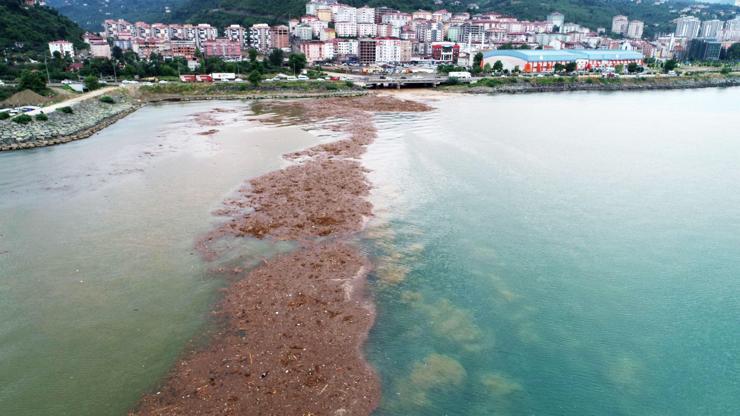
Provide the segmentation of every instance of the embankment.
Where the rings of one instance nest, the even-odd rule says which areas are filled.
[[[96,98],[84,101],[73,106],[72,113],[65,113],[61,111],[56,111],[48,115],[48,120],[42,121],[34,120],[25,125],[14,122],[10,119],[0,121],[0,151],[27,149],[65,143],[86,138],[105,128],[138,109],[142,105],[125,94],[112,94],[115,103],[102,103]]]
[[[561,77],[523,78],[514,77],[510,78],[489,78],[483,79],[474,84],[443,87],[446,91],[476,94],[510,94],[556,92],[579,91],[633,91],[656,90],[686,89],[740,86],[740,77],[646,77],[624,78],[583,78]]]

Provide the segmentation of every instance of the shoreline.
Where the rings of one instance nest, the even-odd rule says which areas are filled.
[[[53,146],[67,143],[88,138],[147,105],[170,102],[210,101],[215,100],[237,100],[250,101],[290,99],[310,99],[332,97],[355,97],[369,95],[369,91],[363,90],[362,91],[314,93],[294,93],[238,95],[239,94],[185,95],[161,94],[141,99],[113,115],[95,121],[86,125],[82,128],[69,134],[54,135],[48,138],[32,139],[21,142],[0,144],[0,152],[23,150]],[[94,98],[82,102],[94,102]]]
[[[704,79],[684,78],[631,78],[614,80],[595,78],[574,81],[567,77],[558,78],[531,78],[520,81],[515,78],[509,79],[490,78],[476,84],[463,86],[452,86],[442,87],[441,90],[446,92],[470,94],[523,94],[586,91],[618,92],[623,91],[649,91],[712,88],[727,88],[740,86],[740,78],[736,77],[726,78],[708,78]],[[482,85],[488,83],[492,85]]]
[[[487,78],[474,85],[451,85],[434,88],[406,89],[400,91],[432,91],[442,93],[467,94],[487,94],[491,95],[506,94],[510,95],[521,94],[587,91],[617,92],[622,91],[647,91],[708,88],[727,88],[740,86],[740,77],[694,79],[696,78],[638,78],[613,81],[594,79],[571,81],[568,77],[560,78],[535,78],[520,80],[516,78]],[[249,94],[219,93],[197,93],[191,94],[138,92],[139,96],[138,102],[116,114],[96,121],[73,133],[64,135],[57,135],[50,138],[32,139],[18,143],[0,144],[0,152],[22,150],[57,145],[88,138],[146,105],[170,102],[182,102],[224,100],[262,101],[279,100],[333,98],[348,98],[375,95],[374,91],[391,92],[396,90],[360,90],[354,89],[341,91],[305,92],[288,92],[278,93],[268,90],[264,93]]]
[[[283,156],[293,165],[249,180],[236,196],[225,201],[218,214],[230,219],[196,241],[196,248],[207,262],[216,259],[221,255],[213,246],[224,237],[266,239],[297,242],[298,247],[292,251],[263,261],[261,265],[241,275],[227,288],[215,314],[225,326],[212,337],[209,347],[188,353],[176,364],[159,391],[144,396],[131,415],[259,414],[368,415],[378,406],[380,398],[380,379],[363,355],[363,347],[375,318],[374,304],[366,293],[366,279],[372,265],[354,239],[373,214],[369,196],[370,185],[360,158],[377,135],[372,116],[376,112],[415,112],[432,110],[428,105],[387,96],[366,95],[362,97],[268,102],[252,109],[264,124],[281,124],[287,119],[299,126],[321,123],[339,136],[336,140]]]

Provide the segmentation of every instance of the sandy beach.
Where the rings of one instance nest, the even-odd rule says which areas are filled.
[[[364,292],[365,278],[371,265],[351,239],[372,215],[372,206],[367,199],[370,187],[359,159],[377,135],[371,116],[376,112],[429,111],[428,105],[389,96],[367,96],[354,98],[331,98],[307,101],[275,101],[260,103],[253,108],[260,121],[267,124],[288,122],[308,126],[318,123],[339,135],[339,140],[285,155],[293,164],[287,168],[252,179],[217,212],[230,218],[198,241],[195,246],[207,261],[219,258],[216,243],[226,236],[297,241],[298,249],[266,261],[227,288],[216,313],[223,325],[206,348],[183,356],[159,390],[144,397],[133,414],[138,415],[368,415],[377,407],[381,395],[378,377],[362,356],[361,348],[374,321],[373,305]]]

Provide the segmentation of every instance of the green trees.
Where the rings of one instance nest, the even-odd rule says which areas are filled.
[[[282,66],[284,59],[284,53],[282,49],[277,49],[277,48],[272,50],[268,56],[268,59],[269,63],[275,67],[279,67]]]
[[[737,43],[734,43],[726,50],[725,57],[726,60],[735,61],[740,61],[740,42],[735,42]]]
[[[115,104],[115,101],[113,97],[105,95],[105,96],[100,97],[99,101],[103,103],[111,104]]]
[[[251,71],[248,76],[248,81],[255,87],[259,85],[262,80],[262,76],[260,72],[256,70]]]
[[[493,67],[493,71],[495,72],[499,72],[503,71],[503,65],[502,61],[498,60],[494,63]]]
[[[577,69],[577,63],[575,62],[567,62],[564,68],[566,72],[571,73],[576,71]]]
[[[732,69],[729,65],[726,65],[721,68],[720,73],[723,75],[727,75],[731,73]]]
[[[258,53],[257,49],[251,48],[248,51],[248,56],[249,60],[251,63],[255,63],[257,59]]]
[[[663,69],[664,73],[667,73],[676,69],[678,65],[677,61],[672,59],[664,62]]]
[[[615,73],[620,74],[622,74],[624,71],[624,66],[623,64],[619,64],[615,66]]]
[[[94,76],[90,75],[90,76],[85,77],[83,82],[85,87],[88,91],[93,91],[99,88],[100,88],[100,84],[98,78]]]
[[[627,69],[629,73],[638,73],[643,71],[644,70],[643,67],[642,67],[636,63],[632,62],[627,65]]]
[[[483,59],[483,55],[481,52],[477,52],[474,57],[472,66],[471,71],[473,74],[477,74],[481,72],[481,66]]]
[[[46,80],[44,76],[41,72],[38,71],[24,70],[20,78],[20,81],[18,87],[18,91],[29,89],[35,92],[43,95],[47,93],[48,91],[46,87]]]
[[[289,66],[293,71],[294,73],[298,73],[304,69],[306,65],[307,61],[305,55],[301,53],[291,53],[288,58],[288,62]]]
[[[554,70],[556,73],[561,72],[565,70],[565,65],[564,65],[560,63],[556,63],[554,66]]]

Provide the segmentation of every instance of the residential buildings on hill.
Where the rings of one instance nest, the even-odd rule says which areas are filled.
[[[683,56],[693,38],[713,38],[720,42],[740,41],[739,18],[725,22],[714,20],[702,22],[692,16],[676,19],[676,33],[643,41],[644,22],[620,15],[613,18],[611,32],[621,36],[609,37],[604,28],[591,29],[568,21],[562,13],[553,12],[543,21],[523,20],[493,12],[479,13],[452,13],[446,10],[419,10],[409,13],[385,7],[355,7],[332,0],[310,0],[305,6],[305,15],[292,19],[285,25],[256,24],[248,28],[235,24],[220,29],[207,24],[170,24],[137,22],[131,23],[124,20],[106,20],[101,35],[120,48],[132,50],[146,59],[154,52],[166,58],[182,57],[193,61],[197,52],[231,61],[244,59],[246,49],[253,48],[266,55],[274,48],[304,53],[309,62],[337,61],[364,64],[391,64],[415,61],[470,64],[476,52],[502,49],[585,50],[591,49],[633,51],[648,57],[666,59]],[[95,54],[106,54],[102,47]]]

